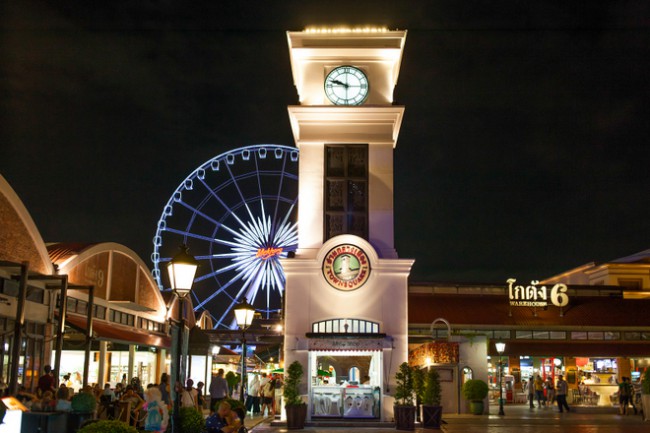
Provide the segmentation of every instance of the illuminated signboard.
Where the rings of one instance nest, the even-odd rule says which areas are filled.
[[[263,248],[259,249],[256,253],[256,257],[261,259],[263,260],[267,260],[271,258],[276,256],[280,256],[283,250],[282,248],[275,248],[272,247],[268,248]]]
[[[509,287],[509,301],[511,306],[542,307],[548,306],[549,302],[555,306],[562,307],[568,305],[569,299],[567,292],[567,286],[561,283],[555,284],[549,291],[546,286],[538,286],[539,281],[535,280],[531,281],[530,285],[524,287],[523,285],[514,285],[517,279],[511,278],[507,280]]]
[[[348,291],[354,290],[362,286],[368,279],[370,272],[370,265],[368,257],[363,250],[353,245],[345,244],[334,247],[330,250],[325,257],[322,268],[324,277],[331,286],[339,290]]]

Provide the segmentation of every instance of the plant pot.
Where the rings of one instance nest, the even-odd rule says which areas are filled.
[[[298,405],[291,405],[285,406],[285,408],[287,419],[287,428],[291,430],[300,429],[304,429],[307,411],[307,404],[300,404]]]
[[[415,429],[415,424],[416,406],[394,406],[394,414],[396,429],[399,430],[407,430],[411,431]]]
[[[422,405],[422,415],[421,413],[422,426],[425,428],[436,429],[440,429],[442,413],[442,406],[436,405]]]
[[[480,401],[470,401],[470,412],[475,415],[482,415],[484,411],[484,403],[481,399]]]
[[[86,421],[94,419],[94,412],[71,412],[67,414],[67,433],[73,433],[77,432]]]

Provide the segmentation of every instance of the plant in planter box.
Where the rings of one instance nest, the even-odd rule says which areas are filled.
[[[412,373],[413,387],[415,395],[416,415],[418,421],[421,421],[420,413],[419,408],[421,407],[423,394],[424,394],[424,376],[425,370],[417,367],[412,367]]]
[[[93,421],[80,429],[77,433],[138,433],[138,430],[134,427],[129,425],[124,422],[117,420],[101,420],[97,421]]]
[[[83,391],[74,395],[71,400],[71,412],[68,414],[67,427],[68,432],[72,433],[77,431],[85,422],[94,418],[97,401],[94,395]]]
[[[406,361],[400,365],[395,377],[396,382],[395,395],[394,416],[397,430],[414,430],[416,408],[414,405],[414,396],[413,371]]]
[[[302,380],[303,372],[303,367],[297,360],[291,363],[286,372],[283,391],[283,396],[285,400],[285,409],[287,417],[287,425],[288,429],[303,429],[305,423],[307,408],[306,404],[302,401],[300,393],[300,384]]]
[[[201,433],[204,431],[206,422],[204,417],[202,413],[194,407],[181,407],[179,412],[180,422],[180,431],[184,433]]]
[[[484,405],[483,401],[488,393],[488,387],[486,383],[479,379],[470,379],[465,382],[462,387],[462,393],[466,400],[470,401],[470,412],[476,415],[481,415],[484,410]]]
[[[432,428],[439,429],[441,424],[442,408],[440,404],[441,400],[441,388],[439,372],[435,368],[429,367],[424,376],[422,400],[422,423],[425,428]]]
[[[73,412],[80,413],[91,413],[95,411],[97,405],[97,401],[95,397],[91,394],[85,392],[81,392],[74,395],[71,400],[71,407]]]

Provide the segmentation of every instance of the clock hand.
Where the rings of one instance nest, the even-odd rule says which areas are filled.
[[[332,80],[332,83],[336,84],[341,85],[347,88],[348,86],[349,85],[338,80]]]

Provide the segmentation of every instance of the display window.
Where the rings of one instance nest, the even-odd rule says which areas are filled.
[[[382,355],[379,351],[312,351],[310,355],[310,375],[311,413],[312,417],[340,418],[380,418],[381,389],[382,379],[381,375]]]

